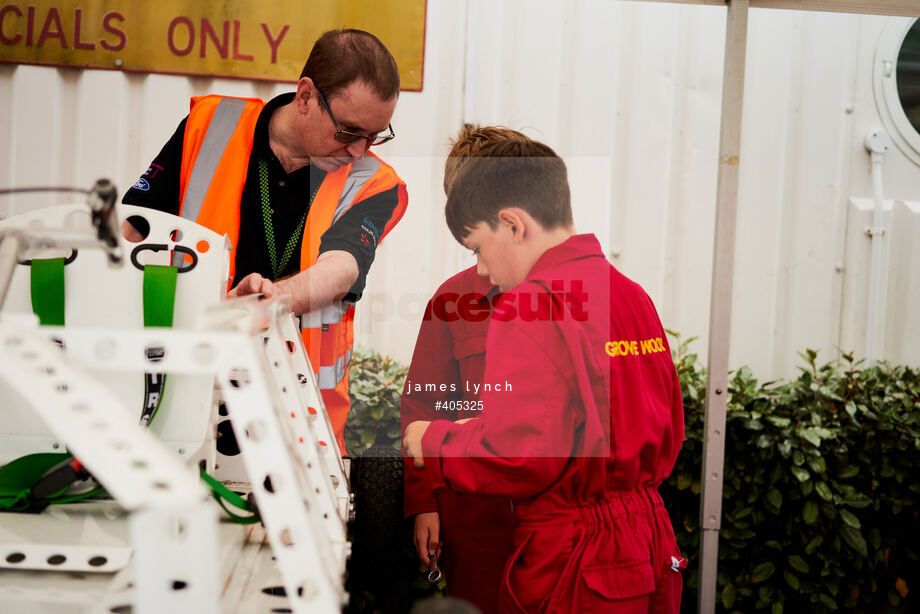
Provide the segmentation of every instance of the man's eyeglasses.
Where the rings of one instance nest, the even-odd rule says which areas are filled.
[[[336,130],[335,137],[336,140],[343,143],[351,143],[361,139],[367,139],[367,146],[374,146],[382,144],[394,138],[395,134],[390,123],[386,134],[373,133],[368,135],[347,131],[340,128],[324,96],[320,90],[316,88],[320,101],[328,114]]]

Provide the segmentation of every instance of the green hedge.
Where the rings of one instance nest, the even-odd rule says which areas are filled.
[[[351,407],[346,424],[344,438],[349,455],[355,459],[371,446],[384,445],[400,449],[401,441],[399,407],[402,390],[408,369],[391,358],[358,346],[353,353],[350,370],[350,393]],[[408,612],[414,602],[443,593],[445,581],[433,586],[423,579],[423,569],[418,560],[412,540],[411,523],[406,523],[403,547],[392,554],[392,560],[381,562],[402,569],[417,569],[417,574],[398,586],[389,587],[387,595],[372,594],[369,588],[350,583],[351,602],[346,612],[376,613],[397,611]]]
[[[399,450],[401,442],[399,407],[401,395],[408,368],[398,363],[393,359],[357,345],[350,364],[350,378],[349,387],[351,407],[347,420],[344,434],[345,444],[350,456],[357,457],[365,450],[374,445],[389,445]]]
[[[818,366],[816,351],[807,350],[799,377],[789,382],[759,383],[745,366],[733,373],[728,396],[722,523],[720,537],[718,587],[722,612],[752,612],[793,613],[915,611],[919,602],[910,592],[920,586],[920,461],[920,370],[883,364],[865,369],[848,354],[839,361]],[[674,354],[684,396],[686,439],[673,473],[661,490],[672,516],[680,547],[691,560],[685,578],[684,611],[695,611],[698,581],[700,482],[705,386],[705,372],[679,336]]]
[[[718,584],[720,612],[794,613],[916,611],[920,602],[913,593],[920,585],[920,486],[920,451],[920,370],[883,364],[865,369],[848,354],[839,361],[818,366],[816,352],[807,350],[799,377],[791,381],[759,383],[745,366],[733,372],[729,388]],[[660,489],[671,514],[680,547],[690,561],[685,577],[684,612],[696,610],[698,575],[700,483],[705,385],[705,371],[688,347],[692,341],[675,336],[673,352],[684,396],[686,439],[672,475]],[[353,359],[351,377],[352,408],[346,428],[346,445],[355,454],[376,443],[399,446],[399,397],[407,369],[373,351],[359,350]]]

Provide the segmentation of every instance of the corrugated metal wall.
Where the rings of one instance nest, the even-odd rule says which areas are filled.
[[[700,338],[695,349],[705,354],[712,252],[725,12],[722,7],[593,0],[566,2],[468,0],[464,2],[428,2],[424,91],[402,93],[393,123],[399,137],[379,150],[410,184],[410,210],[379,251],[358,319],[359,342],[408,361],[425,301],[442,280],[474,261],[453,240],[444,225],[441,171],[448,140],[464,122],[501,123],[549,143],[568,159],[578,229],[596,233],[615,265],[645,286],[658,307],[665,326]],[[860,199],[872,198],[869,160],[862,143],[867,132],[882,127],[872,90],[873,57],[882,31],[893,18],[757,9],[751,11],[742,154],[731,364],[748,364],[762,379],[793,375],[799,350],[817,347],[828,360],[839,348],[864,350],[867,240],[860,232]],[[0,185],[63,184],[89,185],[98,176],[112,176],[123,191],[132,184],[187,111],[188,96],[209,92],[267,98],[289,87],[227,80],[0,65],[0,137],[9,145],[0,154]],[[920,200],[920,168],[895,149],[885,159],[886,198],[901,201],[888,264],[885,358],[920,364],[920,327],[916,321],[920,262],[915,248],[920,230],[915,202]],[[19,197],[0,205],[5,215],[53,201]]]

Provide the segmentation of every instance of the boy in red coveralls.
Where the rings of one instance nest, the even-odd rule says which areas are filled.
[[[401,414],[403,429],[412,421],[446,419],[453,421],[480,415],[479,390],[483,382],[486,338],[493,303],[499,289],[487,278],[478,275],[474,266],[450,278],[441,285],[429,302],[420,328],[401,403]],[[512,551],[513,524],[510,499],[457,494],[441,488],[437,493],[425,469],[414,467],[410,460],[406,466],[404,508],[406,518],[414,516],[415,544],[420,559],[426,566],[433,555],[446,576],[448,594],[471,602],[485,614],[498,612],[498,599],[504,566]],[[444,188],[447,193],[454,176],[466,158],[476,156],[482,146],[500,139],[529,141],[528,137],[510,129],[488,126],[464,129],[453,145],[445,165]]]
[[[412,422],[405,430],[404,445],[417,466],[425,466],[432,481],[455,492],[507,497],[513,501],[515,551],[504,568],[500,612],[678,612],[683,561],[657,487],[671,472],[683,438],[683,415],[680,389],[663,330],[653,304],[643,290],[608,264],[594,235],[575,235],[564,162],[545,144],[502,141],[485,146],[478,157],[466,160],[450,188],[445,215],[454,236],[477,255],[478,272],[498,285],[503,294],[495,304],[487,339],[481,418],[460,425],[445,420]]]

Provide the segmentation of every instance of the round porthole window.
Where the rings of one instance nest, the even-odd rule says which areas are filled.
[[[915,20],[906,35],[900,50],[896,66],[896,80],[898,95],[902,108],[915,132],[920,132],[920,20]]]
[[[912,18],[892,18],[884,30],[876,53],[873,78],[876,104],[886,129],[900,150],[916,163],[920,165],[920,20]]]

